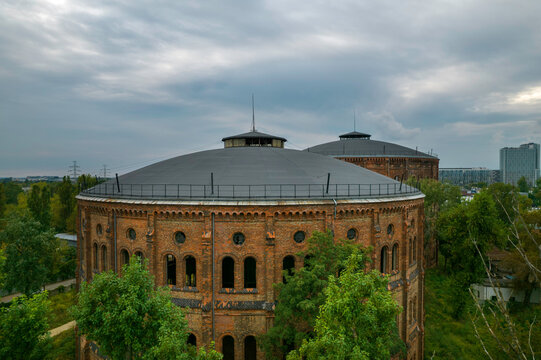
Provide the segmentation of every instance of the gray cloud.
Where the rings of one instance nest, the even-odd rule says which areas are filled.
[[[250,93],[256,93],[257,128],[287,137],[292,148],[302,148],[333,139],[352,128],[352,110],[358,113],[357,128],[381,139],[439,153],[442,166],[497,166],[498,148],[538,139],[541,119],[541,26],[538,20],[541,3],[530,1],[399,2],[383,1],[266,1],[204,2],[51,0],[38,2],[6,0],[0,4],[0,176],[45,173],[63,174],[72,159],[77,159],[85,171],[94,172],[104,163],[121,172],[167,156],[219,146],[221,137],[248,130],[251,116]]]

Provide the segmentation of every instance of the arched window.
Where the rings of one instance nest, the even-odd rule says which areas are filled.
[[[234,340],[231,336],[228,335],[223,337],[222,342],[222,346],[223,360],[233,360],[235,359]]]
[[[222,262],[222,288],[234,288],[234,260],[230,257],[225,257]]]
[[[413,240],[412,250],[413,262],[416,262],[417,256],[416,257],[417,249],[417,241],[415,236]]]
[[[121,251],[121,266],[125,265],[129,263],[129,254],[127,250],[123,249]]]
[[[247,257],[244,261],[244,288],[255,288],[257,287],[256,278],[256,260],[252,257]]]
[[[107,249],[105,245],[102,245],[101,250],[101,271],[107,271]]]
[[[395,244],[392,249],[392,270],[398,270],[399,268],[399,260],[398,244]]]
[[[380,270],[382,273],[386,273],[387,271],[387,267],[388,263],[387,254],[388,250],[387,246],[385,246],[381,249],[380,266]]]
[[[257,347],[256,340],[254,336],[247,336],[244,340],[244,360],[257,360]]]
[[[144,256],[142,252],[140,251],[136,251],[134,255],[135,255],[137,259],[140,263],[143,262]]]
[[[290,277],[292,275],[295,268],[295,257],[290,255],[287,256],[283,258],[283,268],[281,268],[285,271],[287,271],[287,273]],[[283,280],[283,282],[286,283],[286,279],[284,275]]]
[[[197,346],[197,341],[196,336],[192,333],[190,333],[187,340],[187,343],[194,346]]]
[[[98,271],[98,246],[95,242],[93,246],[94,254],[94,270]]]
[[[176,260],[175,256],[174,256],[170,254],[166,255],[166,284],[176,286]]]
[[[187,256],[185,259],[185,286],[194,287],[196,287],[196,259],[192,256]]]

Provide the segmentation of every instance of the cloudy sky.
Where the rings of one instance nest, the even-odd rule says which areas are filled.
[[[119,174],[171,156],[222,146],[220,138],[250,130],[252,92],[255,96],[257,130],[286,137],[290,148],[298,149],[333,140],[353,128],[353,111],[357,118],[357,130],[370,133],[374,138],[437,153],[442,167],[475,166],[498,168],[498,148],[541,139],[541,1],[468,1],[456,0],[406,1],[318,0],[220,1],[50,0],[30,1],[0,0],[0,177],[38,174],[65,175],[71,162],[76,159],[84,172],[97,174],[103,164]]]

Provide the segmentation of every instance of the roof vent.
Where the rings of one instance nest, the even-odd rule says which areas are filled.
[[[341,140],[350,139],[370,139],[371,135],[370,134],[362,133],[355,131],[353,131],[339,136],[339,137]]]
[[[234,147],[267,147],[284,148],[284,144],[287,140],[284,138],[271,135],[252,130],[250,132],[228,137],[222,139],[225,148]]]

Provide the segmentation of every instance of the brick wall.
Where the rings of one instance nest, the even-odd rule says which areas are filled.
[[[282,281],[283,258],[289,255],[295,256],[295,267],[301,267],[304,261],[296,254],[305,248],[306,241],[297,244],[293,235],[298,231],[306,232],[306,238],[314,231],[333,230],[336,237],[345,238],[349,229],[355,229],[357,241],[364,246],[374,246],[373,267],[380,269],[382,247],[387,246],[388,265],[385,272],[390,273],[390,290],[404,310],[399,316],[399,333],[408,345],[409,357],[413,354],[422,360],[423,350],[423,271],[420,260],[423,255],[423,199],[365,203],[339,202],[335,209],[333,202],[314,203],[301,201],[297,203],[283,202],[270,205],[245,203],[228,205],[149,204],[108,203],[79,199],[81,229],[79,235],[81,273],[77,280],[91,279],[93,274],[102,269],[102,248],[106,249],[106,269],[120,269],[123,249],[132,255],[139,250],[148,261],[151,272],[155,275],[157,285],[166,285],[166,257],[171,254],[176,260],[176,286],[171,286],[175,304],[188,307],[187,318],[192,332],[196,337],[198,347],[213,340],[212,322],[212,293],[214,288],[215,301],[214,322],[214,337],[217,349],[221,351],[223,336],[231,336],[234,340],[236,360],[244,359],[244,341],[247,336],[258,336],[272,326],[274,304],[276,294],[272,284]],[[256,260],[257,288],[244,289],[244,261],[249,256]],[[234,289],[222,289],[222,260],[227,256],[234,259]],[[188,255],[196,258],[196,287],[185,287],[185,259]],[[97,356],[81,339],[79,355],[91,358]],[[392,247],[398,245],[398,265],[394,273],[391,268]],[[246,241],[241,245],[233,243],[233,235],[242,231]],[[182,230],[186,238],[184,243],[178,244],[173,235]],[[213,219],[214,223],[214,287],[212,273],[212,241]],[[94,244],[98,246],[97,271],[95,264]],[[129,238],[129,228],[135,231],[135,239]],[[415,249],[410,246],[413,238],[417,239]],[[258,351],[257,359],[264,359],[263,353]],[[99,223],[103,230],[100,235],[97,230]]]

